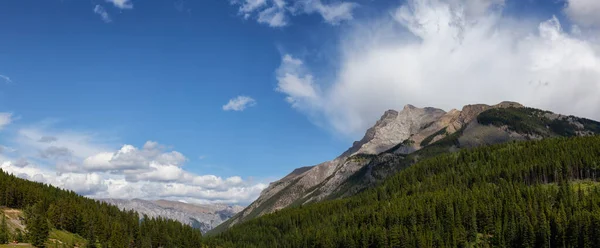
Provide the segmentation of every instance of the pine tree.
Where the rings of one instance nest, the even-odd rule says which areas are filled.
[[[21,230],[20,229],[16,229],[15,233],[14,240],[18,242],[22,242],[25,241],[24,235],[23,234]]]
[[[49,234],[49,229],[48,222],[46,218],[46,214],[43,209],[41,204],[36,204],[30,212],[27,217],[27,228],[28,232],[29,240],[33,246],[38,247],[45,247],[45,242],[47,241]]]
[[[0,215],[2,215],[0,225],[0,244],[5,244],[9,242],[9,232],[6,220],[6,217],[3,211],[1,209],[0,211]]]

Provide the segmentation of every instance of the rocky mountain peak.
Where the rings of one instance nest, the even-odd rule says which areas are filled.
[[[398,111],[394,110],[390,110],[392,109],[385,111],[381,118],[380,117],[380,121],[387,119],[394,118],[396,118],[398,114]]]
[[[406,104],[403,108],[403,110],[410,110],[417,109],[417,107],[414,107],[416,106],[410,104]]]
[[[361,154],[378,154],[398,144],[407,139],[413,134],[419,131],[424,126],[429,123],[433,122],[445,114],[444,110],[429,107],[425,108],[419,108],[408,104],[399,112],[392,110],[386,111],[380,119],[372,128],[368,129],[364,137],[359,141],[354,143],[353,147],[342,155]]]
[[[512,107],[517,108],[521,108],[525,107],[525,106],[517,102],[508,101],[504,101],[498,104],[494,105],[494,107],[499,108],[507,108]]]

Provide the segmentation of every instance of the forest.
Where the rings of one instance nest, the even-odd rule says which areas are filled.
[[[285,209],[239,224],[220,234],[206,238],[204,242],[211,247],[596,247],[600,242],[600,136],[546,139],[538,141],[516,142],[464,150],[425,159],[387,179],[382,185],[364,191],[352,197]]]
[[[600,241],[600,136],[585,137],[544,139],[537,141],[515,142],[463,150],[424,159],[390,177],[382,184],[351,197],[284,209],[237,225],[218,235],[202,238],[200,231],[175,221],[142,217],[132,211],[121,211],[117,207],[80,196],[75,193],[44,184],[25,180],[0,172],[0,205],[23,210],[27,229],[25,233],[12,233],[7,230],[4,217],[0,223],[0,243],[20,239],[42,248],[51,228],[79,234],[87,240],[86,247],[503,247],[595,247]]]
[[[17,232],[10,232],[6,226],[6,221],[3,213],[0,225],[0,243],[6,243],[13,240],[24,241],[38,247],[43,247],[48,238],[50,229],[62,230],[79,235],[87,240],[86,247],[109,247],[113,248],[136,247],[201,247],[201,231],[178,222],[161,218],[150,218],[146,216],[140,217],[135,211],[121,211],[117,207],[98,201],[80,196],[73,192],[64,190],[48,185],[22,179],[0,171],[0,206],[17,209],[22,209],[25,215],[24,220],[27,229],[25,233]]]

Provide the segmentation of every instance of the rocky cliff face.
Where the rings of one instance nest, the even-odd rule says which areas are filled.
[[[589,124],[584,119],[557,115],[544,111],[540,111],[524,108],[521,104],[513,102],[503,102],[496,105],[477,104],[464,106],[461,110],[452,110],[448,112],[434,108],[419,108],[407,104],[401,111],[389,110],[368,130],[363,138],[335,159],[315,166],[297,169],[285,177],[273,183],[261,193],[260,197],[244,210],[218,228],[226,228],[240,222],[287,207],[318,201],[351,195],[364,189],[374,182],[379,181],[422,156],[466,147],[498,143],[513,140],[519,140],[546,137],[576,135],[586,135],[592,133],[600,133],[600,123]],[[503,119],[505,115],[515,115],[532,125],[527,132],[503,123],[513,119]],[[507,111],[493,114],[488,124],[480,124],[477,119],[482,113],[501,109]],[[567,130],[572,132],[561,131],[565,126],[569,126]],[[425,147],[432,148],[420,153]],[[598,128],[592,131],[587,127]]]
[[[178,221],[199,229],[204,233],[212,229],[241,211],[244,208],[240,206],[234,206],[223,204],[207,204],[199,205],[163,200],[149,201],[138,199],[127,200],[123,199],[102,199],[101,201],[114,205],[123,210],[133,210],[137,212],[141,215],[146,215],[149,217],[161,217]]]
[[[252,218],[290,206],[322,199],[335,190],[341,183],[363,166],[365,161],[346,161],[350,157],[359,154],[375,155],[387,150],[405,140],[428,124],[433,122],[445,114],[444,110],[432,108],[419,108],[407,104],[400,112],[393,110],[388,110],[374,126],[367,131],[364,137],[360,141],[354,142],[353,146],[333,160],[322,163],[312,167],[306,167],[298,169],[281,179],[269,185],[261,194],[257,200],[233,218],[226,224],[233,225],[244,220]]]
[[[419,130],[395,150],[395,152],[403,154],[408,154],[418,150],[427,145],[433,143],[450,134],[452,134],[458,131],[474,120],[479,114],[489,109],[506,108],[512,107],[515,108],[520,108],[525,107],[518,103],[512,102],[504,102],[494,105],[487,105],[483,104],[469,105],[464,106],[461,111],[453,109],[442,116],[438,118],[428,126]]]
[[[387,110],[381,118],[372,128],[368,129],[364,137],[353,145],[349,150],[354,154],[378,154],[385,151],[409,138],[412,135],[418,132],[428,125],[437,120],[445,114],[444,110],[433,108],[420,108],[410,105],[406,105],[402,111],[398,112],[394,110]]]

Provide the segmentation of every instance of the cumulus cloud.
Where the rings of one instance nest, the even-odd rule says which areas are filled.
[[[79,171],[112,172],[119,172],[124,174],[132,181],[146,180],[167,181],[180,179],[184,174],[182,169],[180,168],[187,159],[184,155],[176,151],[164,151],[164,147],[153,141],[147,141],[141,149],[135,147],[131,145],[124,145],[118,150],[114,152],[105,152],[99,153],[84,159],[81,167],[74,169]]]
[[[251,18],[255,18],[260,23],[266,24],[272,27],[282,27],[288,25],[290,16],[305,14],[311,14],[316,13],[320,15],[327,24],[336,25],[343,21],[352,20],[353,16],[352,12],[359,5],[349,2],[334,2],[326,4],[319,0],[233,0],[231,3],[239,6],[239,14],[246,19]]]
[[[229,102],[222,107],[223,110],[228,111],[242,111],[249,107],[256,105],[256,101],[252,98],[247,96],[239,96],[229,100]]]
[[[72,190],[83,195],[91,195],[98,192],[107,190],[107,186],[102,178],[99,174],[91,173],[87,174],[75,173],[69,173],[57,174],[50,170],[47,170],[34,165],[27,164],[23,166],[20,166],[16,163],[9,161],[0,162],[0,169],[6,172],[17,176],[24,179],[50,184],[66,189]]]
[[[96,5],[94,9],[94,13],[98,14],[105,23],[109,23],[113,21],[108,13],[105,9],[105,8],[99,5]]]
[[[107,2],[111,3],[116,7],[120,9],[132,9],[133,7],[133,5],[130,0],[104,0]]]
[[[311,74],[300,60],[284,54],[280,67],[277,71],[278,91],[285,93],[287,100],[295,107],[311,116],[321,116],[324,122],[337,131],[358,138],[387,109],[397,109],[406,104],[439,107],[448,110],[472,103],[485,103],[492,104],[507,100],[518,101],[526,105],[600,120],[600,54],[598,48],[592,41],[564,30],[557,18],[540,21],[528,19],[516,21],[503,13],[503,1],[429,0],[410,0],[391,11],[389,17],[356,24],[351,32],[341,37],[338,69],[332,82],[322,82]]]
[[[157,180],[151,177],[145,177],[146,180],[132,181],[123,176],[98,172],[74,172],[58,173],[29,163],[24,166],[20,166],[10,161],[0,161],[0,169],[6,172],[25,179],[54,185],[66,189],[72,190],[85,196],[96,198],[133,198],[156,199],[184,199],[191,202],[202,203],[220,202],[225,203],[245,204],[254,200],[267,185],[263,183],[253,183],[243,180],[239,177],[222,178],[210,175],[202,176],[192,176],[193,180],[177,180],[169,181]]]
[[[226,203],[245,204],[254,200],[267,185],[242,179],[238,176],[225,177],[197,174],[183,168],[188,160],[183,154],[155,141],[148,141],[139,147],[128,144],[116,146],[103,142],[96,134],[69,131],[65,132],[52,130],[47,126],[31,126],[14,130],[14,140],[8,140],[19,149],[10,149],[10,153],[5,156],[0,154],[0,169],[25,179],[51,184],[92,198],[134,198],[157,199],[161,198],[173,200],[184,199],[189,202],[202,203],[219,202]],[[39,156],[45,159],[34,159]]]
[[[565,12],[569,18],[579,25],[587,27],[600,27],[600,1],[596,0],[568,0],[565,8]]]
[[[12,115],[12,113],[0,113],[0,130],[1,130],[6,126],[10,124],[13,120]]]

